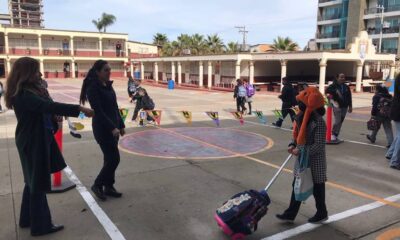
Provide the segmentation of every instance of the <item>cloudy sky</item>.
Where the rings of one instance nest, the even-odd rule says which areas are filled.
[[[289,36],[303,47],[309,39],[314,37],[316,28],[317,0],[201,0],[85,0],[44,0],[44,23],[46,28],[57,29],[65,29],[91,31],[97,31],[91,21],[98,18],[104,12],[117,16],[117,22],[107,30],[111,32],[128,33],[130,40],[146,42],[152,42],[153,35],[158,32],[166,34],[172,40],[182,33],[199,33],[204,35],[218,33],[225,42],[241,42],[242,37],[233,26],[244,25],[249,29],[248,40],[249,44],[270,43],[277,36]],[[0,0],[0,12],[8,12],[7,0]]]

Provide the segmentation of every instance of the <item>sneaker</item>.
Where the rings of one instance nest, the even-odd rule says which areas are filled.
[[[372,139],[370,135],[366,135],[366,137],[373,145],[375,142],[376,141]]]
[[[147,124],[152,125],[156,124],[155,123],[155,122],[151,120],[147,122]]]
[[[317,224],[325,221],[328,220],[328,217],[327,213],[323,214],[317,214],[319,213],[315,214],[312,218],[308,219],[308,222],[311,223]]]
[[[273,126],[280,128],[282,126],[277,124],[277,123],[272,123]]]
[[[96,196],[98,198],[103,201],[107,200],[106,199],[106,196],[104,194],[103,188],[102,186],[94,185],[91,188],[91,189]]]
[[[400,170],[400,165],[392,165],[394,166],[390,166],[390,168],[398,170]]]
[[[284,214],[276,214],[276,218],[277,218],[282,221],[288,223],[292,223],[294,222],[294,218],[289,217],[287,214],[283,213]]]
[[[338,141],[338,138],[334,135],[332,133],[331,137],[331,141],[335,141],[334,142]]]
[[[248,115],[252,115],[252,113],[250,112],[248,112]]]
[[[105,187],[105,189],[104,194],[108,196],[115,197],[113,198],[118,198],[122,197],[122,193],[118,192],[113,186],[109,187]]]

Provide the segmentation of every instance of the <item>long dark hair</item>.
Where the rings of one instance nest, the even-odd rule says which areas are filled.
[[[89,71],[88,71],[87,75],[83,81],[80,97],[80,104],[84,105],[87,100],[87,90],[90,85],[94,84],[99,81],[97,74],[97,72],[101,71],[104,66],[104,65],[108,64],[108,62],[103,60],[97,60],[93,65]]]
[[[13,107],[13,100],[16,95],[24,89],[32,90],[30,91],[35,92],[39,92],[40,80],[39,71],[40,73],[40,66],[38,61],[32,58],[28,57],[22,57],[17,59],[13,65],[10,73],[7,79],[5,93],[5,103],[7,108],[12,109]]]

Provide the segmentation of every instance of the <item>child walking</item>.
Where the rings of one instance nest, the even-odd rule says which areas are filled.
[[[255,90],[254,85],[250,84],[246,79],[242,81],[244,81],[244,85],[246,89],[247,94],[246,95],[246,101],[248,104],[249,110],[248,115],[251,115],[252,113],[252,107],[253,97],[255,94]]]
[[[247,110],[245,106],[246,99],[247,95],[247,91],[245,86],[244,85],[242,80],[241,79],[237,79],[237,85],[235,86],[234,93],[234,99],[236,99],[237,111],[242,113],[242,114]]]

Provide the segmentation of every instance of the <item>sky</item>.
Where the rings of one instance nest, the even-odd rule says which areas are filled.
[[[166,34],[170,40],[174,40],[182,33],[191,34],[198,33],[204,35],[218,34],[226,43],[231,41],[242,43],[242,36],[234,26],[245,26],[249,32],[247,38],[249,44],[272,43],[277,36],[290,37],[302,47],[306,46],[308,39],[315,38],[318,0],[201,0],[85,0],[44,0],[44,24],[46,28],[89,31],[98,31],[91,21],[100,17],[103,12],[115,15],[118,21],[107,29],[108,32],[123,33],[129,33],[129,40],[152,43],[154,34],[158,32]],[[0,13],[8,13],[7,0],[0,0]]]

